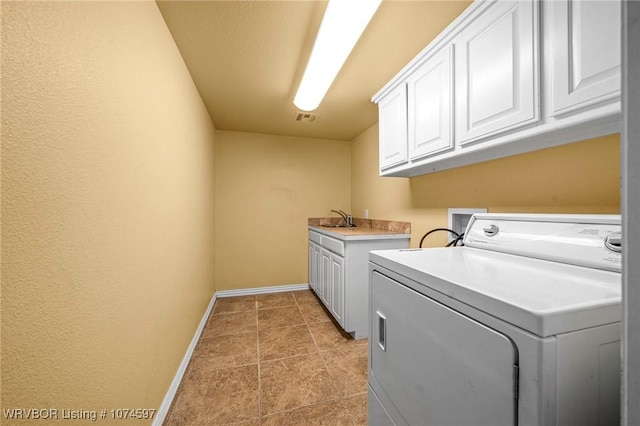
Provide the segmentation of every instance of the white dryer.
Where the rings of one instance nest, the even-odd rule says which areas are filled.
[[[468,225],[463,247],[374,251],[370,253],[369,425],[495,426],[508,425],[619,425],[620,384],[621,274],[620,215],[551,215],[475,214]]]

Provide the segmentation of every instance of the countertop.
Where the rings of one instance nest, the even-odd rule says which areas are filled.
[[[411,238],[411,233],[410,222],[403,222],[354,218],[355,227],[335,227],[343,222],[342,218],[332,218],[309,218],[308,222],[308,226],[310,230],[342,240],[388,239]]]

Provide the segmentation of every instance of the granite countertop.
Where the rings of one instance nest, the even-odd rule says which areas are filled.
[[[343,218],[328,217],[326,218],[308,218],[308,226],[316,231],[335,236],[341,239],[362,238],[370,237],[405,238],[410,238],[411,234],[411,226],[410,222],[406,222],[379,220],[370,219],[354,218],[353,223],[357,226],[353,227],[335,227],[344,223]]]

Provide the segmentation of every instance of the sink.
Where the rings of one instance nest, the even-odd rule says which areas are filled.
[[[344,224],[341,224],[337,225],[320,225],[321,227],[332,228],[345,228],[356,227],[356,225],[353,225],[349,226]]]

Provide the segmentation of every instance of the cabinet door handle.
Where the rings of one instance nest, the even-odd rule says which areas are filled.
[[[386,318],[380,311],[376,311],[378,318],[378,344],[381,349],[386,352]]]

